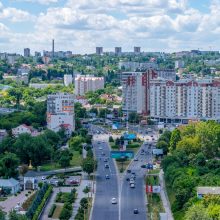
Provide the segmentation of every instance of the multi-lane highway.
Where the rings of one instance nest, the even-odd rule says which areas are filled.
[[[103,137],[105,135],[95,135],[94,138],[93,145],[96,158],[98,162],[98,166],[96,174],[96,192],[91,220],[118,220],[119,218],[119,214],[118,191],[118,183],[115,164],[111,158],[110,157],[110,150],[108,146],[107,140],[106,137],[104,141]],[[112,197],[117,199],[117,204],[112,204],[111,201]],[[105,168],[105,164],[109,164],[109,168]],[[110,179],[106,179],[106,175],[108,175]],[[107,159],[107,162],[104,162],[105,159]]]
[[[121,192],[121,220],[131,220],[135,219],[142,220],[146,220],[147,218],[146,203],[145,192],[144,175],[145,177],[146,168],[141,168],[141,165],[145,164],[152,161],[152,154],[148,144],[147,145],[143,144],[139,151],[136,155],[135,157],[137,161],[133,160],[128,169],[132,172],[130,173],[126,173],[123,177],[120,190]],[[132,173],[135,173],[136,178],[135,179],[135,188],[131,188],[130,185],[128,178],[130,179],[132,175]],[[139,213],[138,214],[134,214],[134,209],[138,209]]]

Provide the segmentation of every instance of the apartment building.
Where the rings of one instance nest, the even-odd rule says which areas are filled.
[[[69,85],[73,84],[73,76],[70,74],[64,74],[64,84],[65,86],[69,86]]]
[[[75,130],[75,126],[74,107],[74,95],[65,93],[56,93],[58,94],[48,95],[47,100],[47,125],[48,129],[50,129],[56,132],[63,128],[69,133],[67,134],[71,134],[71,132]]]
[[[155,76],[155,72],[150,70],[146,72],[123,72],[121,77],[122,83],[122,110],[126,112],[136,112],[140,114],[148,114],[149,110],[149,88],[150,78],[151,80]]]
[[[77,75],[75,78],[75,95],[83,95],[88,92],[91,91],[95,91],[99,89],[103,89],[104,87],[104,77],[99,77],[89,76]]]
[[[150,116],[157,119],[171,120],[175,119],[186,120],[209,119],[220,120],[220,81],[215,79],[182,79],[176,82],[163,79],[155,79],[150,82]]]

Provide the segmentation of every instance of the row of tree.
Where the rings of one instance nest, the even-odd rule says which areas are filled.
[[[196,186],[220,186],[220,162],[218,159],[220,155],[220,149],[219,145],[220,141],[220,124],[210,121],[206,122],[193,123],[187,126],[182,126],[172,132],[166,131],[160,136],[157,146],[164,149],[164,152],[168,154],[162,161],[162,166],[164,170],[167,187],[171,190],[174,195],[175,199],[172,203],[172,210],[176,213],[179,211],[185,212],[190,209],[194,203],[199,201],[196,194]],[[218,206],[220,214],[220,205],[219,208]]]

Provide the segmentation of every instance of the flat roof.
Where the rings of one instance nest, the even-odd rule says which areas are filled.
[[[220,187],[216,187],[212,186],[214,187],[197,187],[197,193],[200,194],[211,194],[220,195]]]

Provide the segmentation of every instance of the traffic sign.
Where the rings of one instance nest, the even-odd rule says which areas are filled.
[[[130,158],[130,159],[134,157],[134,152],[132,151],[111,151],[110,155],[112,159],[113,158],[117,159],[124,158]]]

